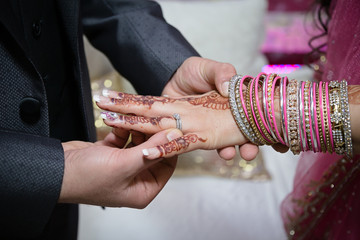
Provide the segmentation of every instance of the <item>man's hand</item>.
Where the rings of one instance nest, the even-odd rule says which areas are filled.
[[[233,65],[227,63],[223,63],[199,57],[191,57],[186,60],[183,63],[175,73],[165,87],[163,91],[163,95],[168,95],[172,97],[206,93],[207,92],[217,89],[222,96],[227,97],[228,95],[228,88],[229,80],[237,73]]]
[[[144,208],[150,203],[161,190],[171,176],[175,168],[177,158],[159,159],[154,161],[144,160],[142,150],[143,149],[165,143],[170,140],[165,137],[169,134],[174,137],[179,137],[183,135],[179,130],[173,129],[160,132],[151,137],[149,140],[137,146],[130,148],[122,149],[118,147],[125,145],[127,137],[117,136],[111,133],[102,141],[92,143],[76,141],[63,143],[63,147],[65,152],[65,169],[63,183],[60,195],[59,202],[64,203],[80,203],[114,207],[121,207]]]

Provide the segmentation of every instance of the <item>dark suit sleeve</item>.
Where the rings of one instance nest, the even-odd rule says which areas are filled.
[[[46,137],[20,133],[0,129],[0,188],[1,192],[0,203],[0,225],[2,230],[0,236],[22,236],[30,237],[40,234],[48,221],[59,196],[59,188],[62,182],[62,176],[64,165],[64,156],[60,141]]]
[[[110,60],[115,68],[126,78],[131,81],[137,91],[142,94],[148,94],[159,95],[167,82],[185,59],[191,56],[198,56],[198,54],[185,39],[178,30],[166,23],[162,15],[161,7],[156,3],[146,0],[82,0],[82,21],[85,34],[93,45],[107,56]]]

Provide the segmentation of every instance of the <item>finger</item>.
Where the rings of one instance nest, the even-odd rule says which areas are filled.
[[[228,88],[230,79],[236,74],[236,70],[234,66],[228,63],[222,63],[214,61],[208,60],[210,61],[206,61],[203,65],[203,74],[202,74],[205,80],[210,84],[214,84],[219,92],[220,92],[222,96],[227,97],[228,95]]]
[[[105,124],[112,127],[122,129],[132,130],[140,132],[147,134],[152,134],[156,133],[165,129],[176,128],[176,121],[174,117],[147,117],[130,115],[120,115],[116,113],[108,112],[104,112],[100,114],[104,121]]]
[[[234,146],[230,147],[228,147],[220,149],[217,149],[218,154],[221,158],[226,160],[230,160],[234,158],[236,154],[236,150]]]
[[[259,147],[257,145],[250,143],[246,143],[240,146],[239,147],[239,151],[240,155],[244,160],[249,161],[254,160],[257,155],[259,151]]]
[[[157,145],[156,147],[148,148],[143,149],[143,153],[145,158],[150,159],[155,159],[163,157],[166,158],[172,157],[179,154],[188,152],[196,149],[200,149],[205,148],[205,145],[207,141],[207,139],[202,138],[196,134],[192,133],[191,133],[175,139],[171,141],[161,145]]]
[[[158,158],[154,161],[144,161],[143,149],[146,149],[151,148],[155,146],[162,145],[167,143],[175,138],[178,138],[182,136],[182,132],[177,129],[168,129],[155,134],[151,137],[145,142],[137,146],[130,148],[126,149],[126,154],[128,154],[129,158],[128,158],[131,163],[131,164],[130,168],[138,172],[148,168],[149,167],[159,161],[163,160],[163,158]]]
[[[93,97],[98,107],[102,109],[114,112],[122,113],[126,114],[128,113],[132,113],[136,115],[143,115],[144,112],[148,112],[151,109],[152,114],[160,113],[166,111],[164,108],[164,104],[173,103],[178,100],[175,98],[164,97],[150,96],[144,96],[140,95],[109,91],[109,95],[114,95],[115,92],[117,97],[112,98],[96,95]]]

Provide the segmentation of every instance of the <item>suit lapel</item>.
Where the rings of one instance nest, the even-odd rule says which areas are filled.
[[[1,12],[0,17],[0,21],[9,32],[24,51],[26,51],[27,47],[24,34],[24,27],[21,20],[21,13],[19,4],[17,0],[1,0],[0,3],[0,8],[5,9],[7,10]]]

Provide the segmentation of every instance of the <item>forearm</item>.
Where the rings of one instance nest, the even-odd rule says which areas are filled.
[[[360,120],[359,122],[360,116],[360,86],[356,85],[351,85],[353,86],[349,86],[349,102],[350,114],[351,130],[353,147],[354,155],[356,154],[360,154]]]

